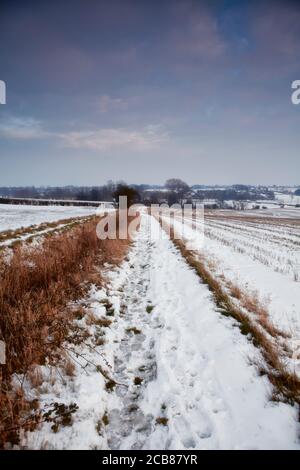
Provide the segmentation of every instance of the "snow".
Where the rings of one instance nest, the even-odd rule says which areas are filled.
[[[283,193],[275,192],[275,198],[282,203],[286,204],[290,204],[294,205],[296,204],[300,204],[300,197],[292,193],[294,192],[287,193]]]
[[[258,293],[259,298],[267,305],[270,317],[276,326],[290,334],[295,341],[300,340],[300,317],[299,313],[300,297],[299,281],[300,277],[300,253],[299,249],[300,235],[300,226],[288,223],[278,224],[274,218],[274,223],[269,221],[257,224],[254,217],[253,222],[248,220],[244,222],[243,217],[235,220],[221,218],[217,216],[204,219],[205,233],[204,244],[201,248],[201,252],[206,257],[207,261],[211,260],[215,270],[214,274],[220,279],[224,277],[248,292]],[[189,224],[185,224],[185,237],[190,238],[195,238],[195,231],[189,228]],[[198,227],[200,238],[203,228],[201,223]],[[181,222],[175,221],[176,228],[181,228]]]
[[[97,208],[93,207],[62,206],[55,206],[57,205],[49,206],[20,205],[6,204],[0,204],[0,231],[15,230],[22,227],[27,227],[40,224],[44,222],[53,222],[68,218],[91,215],[96,213]]]
[[[231,204],[230,201],[226,201],[226,210],[221,209],[217,212],[229,215],[229,213],[234,214],[238,212],[240,217],[256,216],[263,217],[293,218],[300,218],[300,208],[288,206],[281,208],[278,202],[256,201],[251,203],[247,202],[243,203],[245,210],[240,211],[234,210],[233,212],[234,203],[238,202],[233,200]],[[259,209],[255,209],[254,210],[255,206],[259,206]]]
[[[288,448],[296,446],[296,417],[295,410],[283,404],[275,405],[268,402],[267,397],[269,387],[266,381],[258,376],[254,367],[249,365],[248,357],[256,357],[257,351],[234,325],[233,321],[217,313],[207,287],[202,284],[197,276],[182,259],[169,240],[157,241],[153,254],[151,276],[151,298],[156,299],[155,316],[162,324],[155,342],[155,349],[157,361],[157,380],[151,382],[145,392],[143,407],[144,411],[160,413],[162,404],[166,405],[166,415],[169,420],[167,429],[157,427],[147,441],[148,448],[159,449],[163,448],[178,449],[190,448],[209,449]]]
[[[249,359],[259,359],[259,353],[247,337],[243,336],[233,320],[223,316],[218,312],[208,289],[188,265],[169,239],[157,236],[160,232],[158,222],[144,213],[139,231],[126,259],[120,267],[107,273],[108,279],[107,289],[94,289],[86,301],[90,311],[97,316],[104,315],[102,299],[106,298],[113,304],[114,312],[113,322],[107,330],[105,344],[92,351],[82,344],[80,352],[87,355],[90,362],[84,371],[77,366],[75,378],[66,378],[67,384],[48,385],[47,394],[39,390],[42,403],[61,401],[68,403],[75,401],[79,406],[72,427],[62,427],[55,435],[46,422],[38,430],[27,435],[27,447],[34,448],[158,449],[299,449],[297,409],[287,404],[271,402],[269,398],[270,384],[265,377],[260,377]],[[110,393],[105,389],[103,376],[95,371],[91,363],[99,363],[99,353],[110,365],[109,372],[118,385]],[[97,423],[106,411],[109,423],[96,433]],[[91,325],[91,334],[97,326]]]
[[[22,447],[33,449],[68,449],[68,450],[101,448],[106,445],[106,439],[98,430],[98,425],[102,423],[102,418],[105,412],[106,403],[108,394],[105,389],[105,381],[103,375],[98,371],[96,366],[100,365],[103,369],[110,371],[108,366],[110,358],[108,352],[108,357],[101,356],[99,351],[95,352],[93,343],[87,340],[84,344],[71,348],[69,344],[63,345],[73,351],[69,355],[74,359],[75,372],[73,377],[66,377],[63,368],[52,368],[48,366],[38,367],[44,379],[40,387],[36,390],[27,379],[25,383],[25,389],[30,400],[38,397],[42,409],[48,410],[53,402],[63,403],[67,405],[74,403],[78,404],[79,409],[74,416],[74,421],[72,425],[63,427],[55,434],[51,429],[52,423],[43,423],[39,430],[27,433],[23,440]],[[105,290],[96,290],[92,288],[90,294],[85,300],[85,304],[92,309],[93,313],[97,317],[103,316],[105,309],[101,301],[106,298]],[[78,326],[85,326],[92,338],[97,332],[97,325],[87,326],[84,319],[77,322]]]

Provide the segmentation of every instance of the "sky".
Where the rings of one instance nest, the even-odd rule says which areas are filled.
[[[32,1],[0,0],[0,79],[6,82],[6,105],[0,105],[0,185],[100,185],[109,180],[124,180],[130,183],[162,184],[167,178],[178,177],[190,184],[300,184],[300,105],[291,104],[292,82],[300,78],[300,3],[289,1],[243,1],[223,0],[199,1],[88,0]]]

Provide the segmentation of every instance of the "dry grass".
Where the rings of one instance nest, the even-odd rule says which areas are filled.
[[[275,326],[270,320],[268,311],[265,305],[261,301],[258,296],[257,292],[248,293],[238,286],[227,280],[226,285],[229,290],[231,296],[239,301],[239,304],[248,312],[254,315],[254,317],[259,324],[268,334],[274,338],[280,337],[285,338],[289,335],[283,332],[277,328]]]
[[[166,426],[168,425],[168,418],[164,417],[159,417],[157,418],[156,419],[156,424]]]
[[[22,392],[17,392],[11,388],[11,376],[16,373],[24,377],[37,364],[55,364],[58,359],[57,349],[73,332],[71,327],[76,314],[68,306],[69,302],[81,298],[87,291],[91,283],[102,283],[99,268],[106,263],[117,264],[121,262],[128,248],[130,240],[98,240],[96,233],[96,220],[91,220],[81,225],[76,225],[63,233],[53,235],[45,239],[39,247],[28,252],[19,246],[15,248],[9,263],[0,257],[0,339],[5,341],[7,354],[5,366],[1,366],[0,413],[0,448],[8,441],[16,443],[20,426],[31,426],[34,419],[22,421],[28,410],[28,404],[24,399]],[[67,366],[66,374],[72,375],[72,367]],[[34,381],[39,383],[39,377]]]
[[[74,362],[72,362],[69,358],[65,363],[64,365],[65,373],[67,376],[72,377],[75,375],[75,366]]]
[[[131,328],[127,328],[126,331],[128,333],[133,333],[135,335],[141,334],[142,332],[141,330],[135,327],[129,327]]]
[[[184,242],[178,238],[174,238],[174,230],[171,230],[171,237],[175,245],[191,267],[193,268],[202,280],[209,288],[219,309],[224,315],[232,317],[237,321],[242,334],[250,335],[254,345],[260,349],[262,356],[264,360],[264,364],[256,364],[259,370],[262,375],[267,375],[273,387],[272,400],[279,400],[293,404],[300,405],[300,382],[298,377],[293,372],[289,371],[281,358],[277,345],[270,336],[276,336],[278,330],[272,326],[263,307],[259,304],[258,300],[238,291],[236,287],[232,286],[232,292],[228,291],[224,288],[219,280],[213,277],[203,261],[198,257],[196,253],[187,249]],[[241,300],[244,308],[256,313],[260,317],[261,325],[256,321],[252,321],[247,313],[235,303],[231,296],[233,294]],[[264,331],[264,327],[267,330],[268,334]]]
[[[99,317],[94,314],[93,312],[89,312],[86,317],[86,325],[97,325],[101,327],[108,327],[111,325],[112,321],[109,319],[103,317]]]

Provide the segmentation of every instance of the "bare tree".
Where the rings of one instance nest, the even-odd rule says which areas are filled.
[[[120,196],[127,196],[127,203],[129,207],[133,204],[134,204],[140,201],[140,196],[139,192],[135,188],[122,183],[117,185],[116,189],[113,193],[113,197],[117,203],[118,201]]]
[[[175,178],[171,178],[166,181],[165,186],[169,191],[169,195],[168,200],[173,202],[171,203],[179,202],[182,206],[184,196],[187,194],[190,189],[187,183],[180,179]]]

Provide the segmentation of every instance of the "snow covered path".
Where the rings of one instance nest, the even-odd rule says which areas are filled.
[[[138,237],[133,250],[129,256],[129,270],[122,288],[123,293],[120,305],[119,318],[115,324],[117,337],[121,338],[116,350],[114,360],[114,379],[118,384],[115,390],[116,396],[112,395],[108,418],[109,422],[108,431],[108,444],[111,449],[118,449],[141,448],[151,431],[152,421],[152,414],[144,414],[140,407],[141,398],[145,384],[154,379],[156,375],[156,368],[155,355],[153,354],[155,321],[154,323],[150,313],[153,307],[147,300],[150,280],[149,273],[149,268],[151,260],[151,246],[145,245],[142,237]]]
[[[226,318],[217,312],[208,289],[188,266],[169,239],[154,239],[153,235],[158,229],[158,222],[144,214],[139,234],[130,255],[131,269],[124,286],[125,295],[122,301],[126,308],[121,308],[120,319],[115,326],[122,338],[121,345],[115,352],[115,379],[120,383],[111,397],[108,407],[109,423],[107,427],[109,447],[115,449],[143,448],[148,449],[210,449],[299,448],[297,416],[297,410],[287,405],[268,401],[269,384],[266,378],[259,377],[255,368],[249,364],[249,358],[258,358],[258,352],[230,318]]]
[[[54,381],[46,366],[41,366],[45,376],[50,374],[51,380],[44,381],[38,390],[28,387],[33,396],[36,391],[42,408],[54,402],[79,405],[72,426],[61,426],[56,434],[51,431],[51,423],[46,422],[24,439],[23,445],[31,449],[154,449],[300,449],[299,436],[298,410],[286,404],[269,401],[270,385],[266,377],[260,377],[249,360],[259,359],[259,353],[247,337],[242,334],[234,321],[218,312],[210,292],[197,275],[188,265],[174,245],[165,235],[159,238],[160,226],[154,218],[143,213],[140,228],[126,258],[119,268],[107,267],[108,284],[102,290],[95,286],[84,302],[93,321],[88,323],[88,314],[77,321],[78,327],[87,328],[90,338],[87,343],[77,344],[73,355],[79,354],[84,367],[75,363],[75,374],[60,381],[61,372]],[[100,366],[107,371],[107,377],[98,371]],[[109,326],[102,326],[105,319],[109,321]]]

